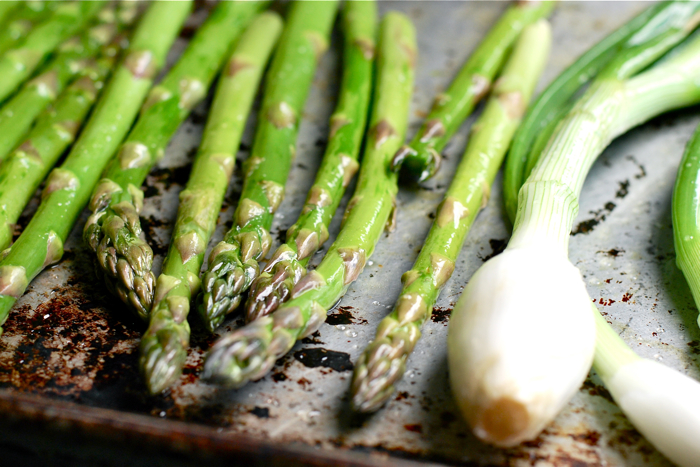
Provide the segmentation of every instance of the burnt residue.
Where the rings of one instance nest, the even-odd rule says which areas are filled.
[[[575,441],[580,442],[586,444],[590,446],[597,446],[599,442],[601,437],[600,433],[595,431],[590,430],[583,433],[574,434],[570,434],[569,437]]]
[[[489,242],[492,252],[487,256],[480,259],[485,262],[499,254],[503,252],[506,248],[508,243],[508,239],[490,239]]]
[[[352,362],[348,353],[335,351],[322,348],[309,348],[300,350],[294,353],[294,358],[307,367],[312,368],[322,367],[331,369],[338,372],[345,372],[352,371],[354,367]]]
[[[431,316],[431,320],[436,323],[440,323],[447,324],[449,320],[451,312],[452,312],[453,308],[443,307],[434,307]]]
[[[582,389],[586,390],[590,395],[594,396],[598,396],[602,397],[611,403],[614,403],[612,396],[606,388],[601,385],[596,384],[592,381],[590,379],[586,379],[582,385]]]
[[[690,349],[690,352],[694,355],[700,355],[700,344],[697,340],[693,340],[687,344]]]
[[[256,417],[266,419],[270,417],[270,412],[268,408],[266,408],[255,406],[251,411],[250,409],[250,413],[256,416]]]
[[[619,184],[619,188],[615,196],[617,198],[623,199],[627,196],[629,192],[629,188],[630,184],[629,180],[625,180],[622,182],[618,182]]]
[[[301,342],[304,344],[308,344],[325,345],[325,342],[321,341],[320,338],[320,331],[316,331],[307,337],[302,339]]]
[[[624,253],[625,253],[625,250],[621,249],[616,249],[615,248],[605,251],[598,251],[598,253],[602,253],[615,258]]]
[[[154,168],[147,177],[146,186],[154,186],[159,183],[164,189],[168,190],[174,185],[183,186],[187,183],[191,170],[191,163],[180,167],[168,167],[164,168],[160,167]],[[187,156],[191,155],[190,159],[195,156],[193,152]],[[190,150],[196,152],[197,148],[196,147]]]
[[[404,425],[404,427],[407,431],[411,431],[412,432],[421,434],[423,433],[423,429],[421,424],[408,424]]]
[[[332,313],[327,316],[326,321],[329,325],[344,325],[359,324],[361,325],[369,323],[366,319],[362,318],[355,318],[353,314],[354,307],[350,306],[340,306]]]
[[[157,240],[158,236],[156,233],[156,229],[168,227],[170,224],[155,218],[153,215],[148,217],[141,217],[141,226],[147,243],[151,248],[154,254],[164,256],[168,250],[168,245],[164,244]]]
[[[276,372],[272,374],[271,377],[274,380],[272,381],[279,382],[285,381],[289,378],[282,372]]]
[[[595,211],[589,211],[594,217],[590,219],[580,222],[572,232],[572,235],[583,234],[587,234],[593,230],[597,225],[604,221],[609,214],[615,209],[616,205],[612,202],[608,202],[602,209]]]

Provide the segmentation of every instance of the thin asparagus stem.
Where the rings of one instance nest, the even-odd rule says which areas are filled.
[[[154,395],[174,383],[180,375],[187,355],[190,331],[187,319],[192,298],[199,286],[198,274],[202,264],[206,246],[212,234],[235,163],[235,156],[249,111],[265,66],[282,29],[282,22],[278,15],[268,12],[257,17],[242,36],[221,77],[198,154],[195,159],[191,175],[186,187],[180,194],[181,201],[169,250],[156,286],[156,297],[148,328],[141,342],[139,363],[149,391]]]
[[[556,126],[570,110],[572,105],[571,99],[578,90],[600,72],[619,52],[635,44],[629,39],[647,24],[659,22],[675,14],[679,2],[662,2],[652,6],[607,36],[582,55],[559,75],[538,97],[529,110],[515,136],[506,161],[503,186],[505,208],[510,221],[514,223],[518,200],[518,192],[537,161],[544,148],[554,131]]]
[[[21,43],[34,26],[38,25],[48,17],[58,4],[58,2],[38,0],[22,2],[21,6],[11,12],[7,19],[7,23],[2,25],[0,29],[0,55]],[[11,4],[12,2],[1,1],[0,5]]]
[[[64,152],[73,142],[101,90],[114,62],[114,57],[104,57],[84,70],[83,76],[70,85],[66,91],[61,95],[52,108],[44,112],[23,143],[14,151],[0,167],[0,249],[6,249],[12,241],[14,226],[25,207],[42,181]]]
[[[81,34],[66,41],[60,46],[54,59],[46,66],[41,74],[24,84],[21,90],[8,101],[0,110],[0,144],[0,161],[4,159],[24,138],[39,114],[62,93],[64,89],[76,76],[80,76],[94,61],[90,59],[96,56],[99,50],[111,42],[116,36],[119,30],[116,13],[116,3],[107,6],[101,13],[94,25]]]
[[[47,180],[40,206],[31,221],[0,263],[0,324],[4,323],[14,303],[25,291],[30,281],[47,266],[58,261],[63,256],[63,244],[88,200],[100,174],[132,124],[156,74],[164,62],[167,52],[174,41],[191,8],[192,1],[174,2],[153,2],[136,30],[127,54],[112,76],[79,138],[61,167],[53,170]]]
[[[95,272],[111,292],[118,297],[142,320],[147,320],[152,303],[156,277],[152,273],[153,251],[143,239],[139,217],[143,196],[139,188],[155,163],[164,155],[167,144],[193,107],[204,98],[216,74],[222,67],[232,44],[252,18],[267,2],[250,2],[221,2],[198,31],[179,60],[162,81],[151,90],[141,110],[140,117],[115,158],[111,160],[92,196],[90,208],[93,212],[84,228],[84,241],[95,254]]]
[[[489,32],[459,72],[446,92],[438,95],[428,116],[410,144],[402,146],[392,161],[392,170],[398,170],[402,167],[420,182],[432,177],[439,168],[441,160],[441,151],[467,117],[471,114],[475,106],[488,92],[497,73],[505,61],[515,41],[524,27],[548,16],[554,8],[555,3],[550,1],[535,2],[529,1],[519,1],[508,8],[496,24]]]
[[[15,0],[6,0],[0,3],[0,26],[6,27],[5,21],[11,16],[14,11],[18,9],[22,2]]]
[[[551,43],[551,30],[545,19],[524,28],[495,85],[484,111],[474,125],[466,151],[443,200],[420,253],[413,267],[402,276],[404,286],[392,312],[382,320],[372,343],[367,346],[355,366],[351,387],[353,408],[362,412],[377,411],[393,394],[396,384],[404,374],[406,362],[421,335],[420,327],[429,318],[440,291],[450,277],[467,234],[478,213],[487,203],[491,186],[546,63]]]
[[[402,14],[391,12],[384,16],[380,27],[373,109],[357,189],[346,214],[346,221],[337,238],[316,270],[306,275],[296,286],[292,293],[292,299],[270,315],[261,318],[219,339],[207,354],[202,377],[213,382],[236,387],[261,378],[271,369],[277,359],[289,351],[297,340],[309,335],[319,328],[326,318],[326,311],[341,298],[349,286],[361,273],[367,260],[371,255],[394,210],[398,175],[389,169],[391,159],[405,137],[413,82],[416,56],[415,31],[409,19]]]
[[[101,2],[88,0],[62,3],[56,7],[50,18],[33,29],[19,47],[11,50],[0,56],[0,102],[4,100],[18,88],[44,61],[52,51],[71,36],[85,27],[105,4]]]
[[[223,321],[224,317],[239,305],[242,293],[246,291],[259,272],[259,263],[267,253],[271,245],[270,229],[273,216],[283,198],[284,188],[295,151],[300,119],[318,61],[328,45],[329,36],[339,3],[335,1],[295,2],[291,4],[287,23],[274,56],[266,79],[262,107],[251,154],[244,167],[245,177],[243,188],[234,217],[234,225],[215,248],[209,258],[208,268],[202,275],[202,293],[198,298],[198,312],[206,327],[212,331]]]
[[[344,49],[344,69],[337,106],[330,120],[330,136],[326,150],[315,180],[307,196],[304,208],[296,223],[288,230],[286,242],[277,249],[263,271],[252,283],[246,305],[246,321],[250,322],[277,309],[280,304],[288,300],[292,289],[306,272],[306,267],[310,259],[328,238],[328,226],[348,185],[359,167],[357,161],[367,121],[371,90],[376,31],[376,4],[372,2],[353,2],[345,2],[343,11]]]

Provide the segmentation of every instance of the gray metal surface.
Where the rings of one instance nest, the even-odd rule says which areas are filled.
[[[297,345],[265,379],[238,390],[223,390],[198,382],[203,353],[214,338],[196,330],[185,373],[176,387],[160,397],[147,397],[135,366],[141,326],[128,317],[95,279],[79,238],[82,221],[71,237],[64,260],[37,278],[12,312],[0,341],[0,386],[18,393],[35,393],[48,400],[69,400],[85,406],[105,408],[212,426],[223,437],[254,436],[281,446],[310,445],[321,451],[347,450],[371,453],[370,460],[397,457],[448,464],[530,466],[665,466],[670,464],[634,430],[593,374],[568,406],[537,440],[505,451],[478,443],[460,417],[448,387],[445,342],[449,313],[467,280],[485,259],[502,247],[509,234],[503,218],[499,177],[487,207],[478,217],[457,263],[456,271],[439,298],[433,318],[427,323],[394,399],[379,413],[363,420],[351,416],[346,402],[352,364],[374,334],[376,324],[389,311],[400,290],[400,274],[410,267],[430,226],[431,215],[443,195],[466,142],[466,125],[448,146],[446,162],[437,178],[422,186],[400,190],[396,231],[383,237],[373,258],[319,333]],[[697,311],[688,288],[674,261],[670,207],[672,187],[681,153],[698,120],[692,108],[656,119],[616,140],[593,167],[582,194],[581,210],[571,239],[570,258],[583,272],[590,294],[624,339],[639,353],[699,378],[700,332],[696,323]],[[414,19],[418,31],[419,55],[410,127],[415,131],[436,93],[444,89],[477,43],[508,4],[504,2],[381,2],[381,10],[399,9]],[[318,71],[301,126],[297,155],[288,183],[287,196],[274,220],[273,237],[280,239],[299,213],[324,147],[338,83],[340,35],[336,36]],[[158,255],[155,267],[160,268],[177,208],[177,195],[185,183],[206,116],[207,105],[201,105],[179,131],[158,168],[148,177],[144,213],[147,235]],[[649,4],[634,2],[561,2],[553,16],[554,46],[540,89],[583,51]],[[242,179],[236,174],[212,244],[219,240],[229,225]],[[251,118],[238,161],[248,156],[254,122]],[[240,324],[233,318],[220,332]],[[337,233],[340,214],[335,218],[331,232]]]

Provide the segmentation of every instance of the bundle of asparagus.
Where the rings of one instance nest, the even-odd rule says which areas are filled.
[[[413,69],[416,58],[415,32],[410,21],[399,13],[392,12],[385,15],[380,27],[373,109],[357,188],[347,210],[344,226],[318,268],[299,281],[292,292],[292,299],[270,315],[261,318],[232,333],[224,336],[213,345],[207,356],[202,377],[228,386],[239,386],[262,377],[271,369],[277,359],[289,351],[297,340],[311,334],[325,321],[327,310],[334,305],[363,270],[394,210],[398,176],[389,169],[391,158],[404,138],[408,121],[408,113],[413,81]]]
[[[0,2],[0,7],[2,7],[6,20],[0,29],[0,54],[4,53],[14,47],[20,44],[21,42],[35,26],[45,20],[59,3],[54,1],[35,0],[22,2],[4,1]]]
[[[330,120],[330,134],[328,145],[313,185],[308,193],[305,205],[299,218],[288,230],[286,242],[277,249],[258,278],[252,282],[246,307],[246,321],[250,322],[258,318],[269,314],[290,298],[291,290],[306,273],[306,267],[311,258],[328,238],[328,226],[339,205],[346,188],[359,168],[357,160],[366,126],[371,89],[376,30],[376,6],[374,2],[346,2],[342,13],[344,37],[344,61],[343,74],[337,106]]]

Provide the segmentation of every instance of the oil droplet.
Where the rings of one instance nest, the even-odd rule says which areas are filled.
[[[347,328],[343,325],[337,325],[336,328],[337,329],[341,331],[343,331]]]
[[[357,337],[358,333],[352,330],[346,330],[345,333],[348,337]]]

